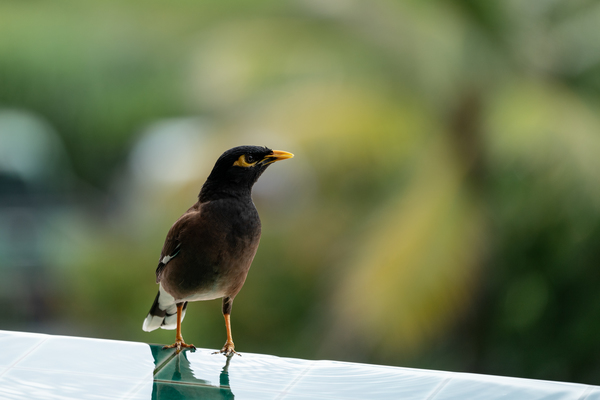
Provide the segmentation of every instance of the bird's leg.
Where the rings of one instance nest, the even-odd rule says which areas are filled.
[[[229,297],[225,297],[223,300],[223,313],[225,321],[227,335],[227,339],[225,344],[222,349],[218,352],[212,353],[215,354],[221,353],[228,357],[233,356],[231,355],[236,354],[241,355],[234,350],[234,343],[232,338],[230,317],[233,299]]]
[[[185,303],[177,303],[177,319],[176,336],[176,340],[174,344],[162,347],[164,348],[162,349],[177,348],[176,353],[178,353],[184,348],[191,348],[193,351],[197,348],[192,344],[186,344],[183,339],[181,332],[181,322],[182,310]]]
[[[221,353],[228,357],[233,356],[231,355],[236,354],[240,355],[234,349],[234,343],[232,337],[231,331],[230,314],[224,314],[225,321],[227,334],[227,339],[225,344],[222,349],[214,354]]]

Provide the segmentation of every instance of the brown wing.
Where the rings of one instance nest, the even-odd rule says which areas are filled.
[[[158,266],[156,270],[156,282],[159,283],[161,279],[162,275],[170,260],[179,255],[182,250],[185,251],[181,246],[180,238],[184,233],[188,227],[191,219],[197,216],[198,211],[191,212],[189,210],[175,222],[168,232],[160,256]]]

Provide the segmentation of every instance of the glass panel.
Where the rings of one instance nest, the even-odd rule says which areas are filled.
[[[590,392],[583,400],[600,400],[600,388]]]
[[[195,352],[186,351],[176,356],[174,349],[163,350],[161,345],[57,336],[0,332],[0,399],[40,398],[49,399],[120,399],[135,400],[158,399],[230,399],[291,400],[310,399],[319,400],[376,398],[381,399],[426,400],[464,399],[559,400],[600,400],[600,388],[595,386],[470,374],[443,372],[330,361],[310,361],[247,353],[229,358],[205,349],[199,349]]]
[[[76,400],[93,399],[120,399],[137,385],[135,380],[99,375],[91,375],[27,369],[13,368],[0,377],[0,398],[8,400],[15,399],[72,399]]]
[[[17,361],[29,353],[33,349],[47,338],[45,335],[24,334],[2,331],[0,331],[0,349],[3,349],[0,353],[0,366],[9,366]]]
[[[289,394],[316,396],[328,396],[352,399],[364,399],[365,397],[381,399],[399,399],[408,400],[413,399],[418,400],[428,398],[442,382],[450,377],[450,373],[440,373],[397,368],[328,361],[319,361],[292,389]]]
[[[50,337],[37,348],[21,360],[16,366],[20,368],[43,369],[47,370],[115,376],[120,377],[139,378],[151,376],[154,366],[154,360],[149,346],[145,344],[128,342],[57,336]]]
[[[442,389],[434,398],[436,400],[472,399],[491,400],[500,399],[523,400],[534,400],[538,399],[551,400],[564,400],[569,399],[578,400],[588,388],[583,385],[523,379],[470,374],[454,374],[453,379],[446,385]]]

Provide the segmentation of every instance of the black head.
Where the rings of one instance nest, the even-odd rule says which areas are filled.
[[[292,158],[293,154],[284,151],[272,150],[266,147],[256,146],[240,146],[225,151],[218,159],[200,193],[200,200],[204,201],[223,196],[249,194],[254,184],[269,165],[277,161]]]

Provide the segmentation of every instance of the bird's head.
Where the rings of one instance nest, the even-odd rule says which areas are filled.
[[[272,150],[266,147],[256,146],[240,146],[228,150],[223,153],[216,162],[200,194],[201,201],[204,193],[206,197],[211,197],[220,193],[226,194],[230,193],[233,194],[249,192],[254,184],[269,165],[275,162],[293,157],[292,153],[276,150]]]

